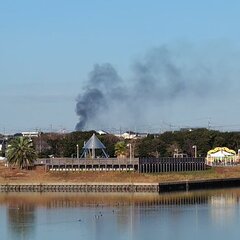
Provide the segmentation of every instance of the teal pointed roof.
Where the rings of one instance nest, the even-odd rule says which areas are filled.
[[[86,143],[83,147],[83,149],[104,149],[106,148],[103,143],[99,140],[95,134],[92,135],[92,136]]]

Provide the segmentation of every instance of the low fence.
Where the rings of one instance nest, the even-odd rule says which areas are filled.
[[[206,169],[205,160],[204,158],[172,158],[174,157],[152,158],[147,157],[145,158],[131,158],[133,159],[125,158],[100,158],[92,159],[60,158],[37,159],[34,165],[41,165],[45,166],[45,169],[49,171],[137,171],[141,173],[152,173],[169,172],[192,171],[198,171]]]
[[[205,160],[204,158],[167,158],[162,157],[164,158],[140,158],[139,161],[139,172],[142,173],[150,173],[169,172],[192,171],[197,171],[204,170],[206,169]]]
[[[89,158],[78,158],[80,159],[74,158],[50,158],[48,159],[37,159],[35,163],[35,165],[44,165],[46,169],[46,170],[53,171],[113,171],[117,170],[122,171],[126,170],[129,171],[138,171],[139,167],[139,159],[137,158],[98,158],[93,159]]]

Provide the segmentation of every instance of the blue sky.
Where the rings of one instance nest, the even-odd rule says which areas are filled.
[[[29,0],[0,0],[0,71],[1,93],[1,109],[0,132],[14,132],[39,128],[44,130],[65,128],[72,131],[79,120],[75,112],[76,98],[82,91],[89,74],[95,64],[111,63],[122,78],[130,84],[132,73],[131,66],[138,59],[144,58],[144,54],[150,50],[164,45],[171,46],[170,49],[178,49],[181,45],[193,50],[187,50],[188,61],[191,62],[190,54],[195,59],[194,52],[203,61],[215,63],[219,56],[223,59],[225,54],[231,59],[237,59],[231,64],[227,60],[223,64],[234,65],[232,73],[236,70],[231,85],[237,84],[238,79],[237,64],[240,58],[240,48],[239,44],[240,34],[239,27],[240,17],[239,13],[240,1],[223,1],[219,0],[205,1],[195,1],[127,0],[64,0],[33,1]],[[189,112],[192,117],[182,118],[179,124],[205,124],[210,117],[213,124],[226,126],[236,124],[236,118],[223,117],[207,109],[202,109],[199,114]],[[157,125],[157,129],[164,122],[177,123],[176,114],[177,106],[173,104],[172,108],[163,117],[159,112],[158,121],[145,120],[147,125]],[[221,111],[229,111],[230,115],[235,114],[233,106],[229,107],[232,102],[238,103],[232,96],[222,104]],[[90,124],[89,127],[96,128],[109,126],[116,127],[122,125],[113,121],[104,125]],[[199,123],[195,119],[206,119]],[[219,106],[216,102],[212,107]],[[201,104],[199,98],[196,103]],[[184,53],[182,47],[180,53]]]

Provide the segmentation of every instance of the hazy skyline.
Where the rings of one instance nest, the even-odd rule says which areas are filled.
[[[93,119],[85,125],[85,129],[111,129],[127,128],[143,130],[152,128],[156,131],[167,129],[172,125],[181,127],[188,126],[208,126],[210,121],[211,127],[240,130],[238,106],[239,79],[240,47],[239,41],[240,35],[238,29],[240,1],[204,1],[198,2],[190,1],[142,1],[138,0],[104,1],[62,1],[58,0],[40,1],[0,1],[0,57],[1,107],[0,133],[39,129],[45,130],[65,128],[70,131],[74,129],[79,120],[75,110],[77,97],[84,94],[89,82],[89,73],[93,71],[96,64],[101,67],[109,63],[121,80],[122,100],[112,101],[111,88],[105,87],[102,91],[107,101],[111,100]],[[149,76],[140,72],[140,66],[148,66]],[[168,72],[169,66],[165,63],[169,63],[175,70],[174,76]],[[176,83],[179,88],[173,90],[170,80]],[[169,54],[166,61],[162,49],[166,49]],[[146,79],[151,79],[148,83],[149,88],[143,88]]]

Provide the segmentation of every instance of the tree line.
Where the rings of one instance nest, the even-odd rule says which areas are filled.
[[[123,148],[121,151],[129,155],[129,144],[131,144],[132,150],[132,156],[139,157],[166,157],[173,156],[174,152],[187,154],[190,157],[194,156],[194,151],[193,146],[197,146],[197,156],[205,157],[209,150],[219,146],[224,146],[237,151],[240,147],[240,132],[222,132],[203,128],[201,129],[195,129],[191,131],[183,131],[165,132],[161,134],[148,134],[146,138],[126,140],[122,139],[111,134],[101,135],[96,135],[103,143],[106,147],[107,154],[111,157],[116,157],[116,144],[119,142],[124,142],[121,148],[125,147],[125,151]],[[39,157],[47,157],[51,156],[58,157],[76,157],[76,146],[78,143],[80,152],[85,143],[95,132],[93,131],[83,132],[77,131],[70,133],[63,134],[51,133],[43,133],[40,137],[33,139],[34,145]]]
[[[109,157],[170,157],[177,153],[181,153],[193,158],[197,147],[197,157],[205,157],[208,151],[216,147],[227,147],[237,151],[240,147],[240,132],[222,132],[204,129],[197,129],[192,131],[182,131],[166,132],[162,134],[150,134],[145,138],[126,140],[123,139],[110,134],[104,135],[99,135],[98,137],[106,147],[107,151]],[[33,165],[35,159],[43,157],[77,157],[77,150],[80,155],[79,147],[83,147],[85,143],[92,135],[95,131],[91,131],[87,132],[74,132],[66,134],[47,133],[41,134],[38,138],[18,137],[12,139],[9,143],[6,154],[8,163],[12,166],[17,166],[21,168],[27,168]]]

